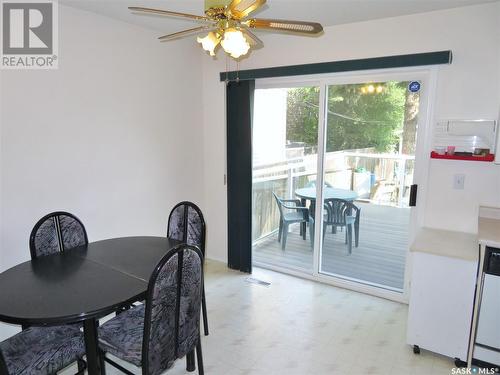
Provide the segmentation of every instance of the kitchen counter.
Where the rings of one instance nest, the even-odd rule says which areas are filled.
[[[493,363],[500,363],[500,356],[497,352],[489,351],[475,341],[478,328],[479,308],[483,293],[484,269],[486,247],[500,248],[500,208],[479,207],[477,234],[467,233],[431,228],[422,228],[418,231],[410,248],[412,252],[412,269],[410,302],[407,335],[407,343],[414,346],[414,350],[422,348],[457,359],[457,363],[466,359],[470,368],[473,358]]]
[[[479,256],[479,245],[475,234],[466,233],[432,228],[421,228],[410,248],[412,252],[411,261],[412,270],[410,283],[411,289],[409,307],[407,331],[407,343],[414,347],[414,351],[418,352],[421,348],[453,358],[466,359],[468,354],[471,324]]]
[[[474,234],[431,228],[421,228],[417,234],[414,241],[410,247],[410,251],[427,253],[440,256],[448,257],[477,262],[479,258],[478,243],[478,236]],[[500,233],[496,233],[499,240],[500,242]]]
[[[500,248],[500,209],[496,208],[486,207],[481,207],[479,212],[478,231],[478,240],[481,245],[492,247]]]

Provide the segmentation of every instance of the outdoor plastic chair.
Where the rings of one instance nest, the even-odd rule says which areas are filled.
[[[273,196],[274,196],[278,206],[280,214],[279,230],[278,235],[278,242],[281,242],[283,252],[285,250],[288,232],[290,224],[297,223],[307,223],[309,220],[309,208],[301,206],[301,203],[299,199],[293,199],[289,200],[283,199],[279,197],[273,191]],[[305,241],[306,235],[305,231],[302,231],[302,236]],[[312,241],[312,237],[310,234],[311,239]],[[310,228],[311,231],[311,225]]]
[[[326,219],[323,224],[323,239],[325,236],[328,225],[332,225],[332,233],[336,233],[337,227],[346,228],[345,242],[348,246],[349,255],[352,253],[352,236],[353,228],[354,226],[355,247],[358,247],[359,241],[359,225],[361,209],[354,204],[353,202],[334,198],[325,200],[325,206],[327,210]]]

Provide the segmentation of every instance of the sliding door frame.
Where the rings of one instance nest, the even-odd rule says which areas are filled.
[[[336,73],[320,75],[257,79],[255,89],[270,88],[286,88],[306,86],[320,86],[320,103],[318,129],[318,164],[316,180],[316,197],[318,202],[323,202],[324,157],[326,150],[327,110],[328,86],[334,85],[390,81],[404,81],[417,80],[422,81],[415,158],[414,183],[419,185],[417,206],[411,209],[409,228],[409,246],[412,242],[416,233],[424,224],[424,214],[427,191],[426,184],[430,162],[429,155],[431,148],[431,133],[434,120],[434,109],[435,93],[437,86],[438,66],[427,66],[423,67],[410,67]],[[268,268],[332,285],[400,302],[407,303],[409,299],[409,284],[411,268],[411,259],[409,248],[407,249],[403,292],[398,292],[345,278],[327,275],[320,272],[323,222],[319,220],[320,225],[315,225],[315,238],[313,252],[313,268],[312,273],[308,273],[275,267]],[[323,205],[317,203],[315,217],[322,217]]]

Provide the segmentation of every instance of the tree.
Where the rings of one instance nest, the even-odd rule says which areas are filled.
[[[287,105],[287,140],[294,142],[303,142],[310,146],[317,146],[318,142],[319,100],[319,87],[301,87],[288,90]]]
[[[372,83],[373,90],[365,84],[357,84],[335,85],[328,87],[327,130],[326,138],[327,152],[361,148],[373,148],[380,152],[397,151],[399,144],[405,118],[405,109],[407,82],[386,82],[382,83]],[[288,90],[287,127],[287,139],[296,142],[304,142],[309,145],[317,146],[317,131],[319,111],[319,87],[302,87]]]

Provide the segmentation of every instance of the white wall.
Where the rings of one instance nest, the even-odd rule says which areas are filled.
[[[459,118],[497,118],[499,109],[500,57],[499,28],[500,3],[490,4],[344,25],[326,28],[324,35],[319,38],[301,38],[284,35],[261,34],[265,44],[265,48],[253,52],[251,56],[240,64],[241,69],[363,58],[434,51],[452,49],[454,56],[453,65],[440,67],[436,96],[435,111],[436,119]],[[474,232],[477,228],[477,208],[479,204],[500,205],[500,167],[478,163],[434,161],[430,164],[428,181],[429,191],[426,206],[425,225]],[[204,168],[206,192],[206,213],[210,226],[207,256],[223,260],[227,257],[226,234],[226,191],[223,181],[225,166],[225,140],[224,83],[219,82],[219,72],[225,70],[225,60],[221,56],[218,64],[206,55],[203,62],[204,84],[203,88],[205,161]],[[451,190],[452,175],[456,173],[466,173],[465,189],[461,191]]]
[[[59,69],[54,71],[1,71],[1,78],[1,217],[0,270],[29,259],[28,237],[33,226],[40,217],[53,210],[67,210],[79,216],[85,224],[91,241],[117,236],[142,235],[165,235],[169,211],[177,201],[187,199],[199,202],[203,199],[201,124],[201,77],[200,52],[192,40],[161,44],[156,41],[157,33],[70,7],[60,6],[60,54]]]

